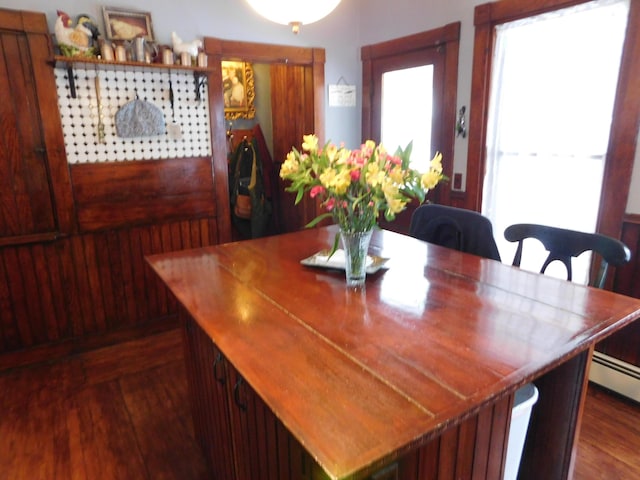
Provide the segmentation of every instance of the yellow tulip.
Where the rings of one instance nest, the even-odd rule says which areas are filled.
[[[430,165],[430,169],[434,170],[439,174],[441,174],[443,170],[442,163],[442,154],[438,151],[432,160],[431,159]]]
[[[342,170],[335,178],[333,182],[336,194],[340,195],[345,194],[351,183],[351,178],[349,170]]]
[[[304,151],[312,152],[316,152],[318,148],[318,137],[313,134],[309,134],[311,135],[303,135],[303,142],[302,147]]]
[[[299,163],[293,151],[292,151],[287,154],[286,160],[283,163],[281,167],[280,173],[280,177],[284,179],[288,176],[295,173],[299,170]]]
[[[431,170],[422,175],[421,180],[421,184],[423,188],[429,190],[435,188],[441,178],[441,174],[435,171]]]
[[[322,185],[327,189],[331,189],[332,186],[337,173],[335,169],[331,168],[324,170],[319,176],[319,179]]]
[[[391,181],[398,185],[403,183],[404,177],[404,173],[401,167],[399,166],[395,166],[389,173],[389,177]]]
[[[338,150],[336,146],[332,144],[330,144],[325,148],[324,153],[326,153],[327,157],[329,160],[330,164],[332,164],[337,161],[336,160],[338,156]]]
[[[374,188],[379,185],[381,185],[385,177],[384,172],[379,170],[379,165],[376,163],[368,163],[366,170],[365,177],[367,184]]]

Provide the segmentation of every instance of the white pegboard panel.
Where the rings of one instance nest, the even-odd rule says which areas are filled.
[[[55,68],[56,84],[66,152],[69,163],[93,163],[97,162],[178,158],[211,155],[209,104],[206,84],[200,88],[200,101],[196,97],[196,90],[193,71],[154,69],[141,69],[133,67],[129,69],[73,69],[76,97],[72,98],[67,69]],[[156,136],[123,138],[117,136],[114,121],[115,115],[119,108],[137,97],[150,102],[162,110],[167,126],[172,123],[180,124],[181,136],[180,140],[171,139],[168,133]],[[95,79],[98,74],[104,131],[104,141],[99,140],[98,111]],[[175,119],[172,113],[170,98],[170,81],[173,90]]]

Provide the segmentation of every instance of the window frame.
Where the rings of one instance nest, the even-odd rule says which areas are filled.
[[[631,1],[626,34],[623,49],[608,147],[606,155],[601,198],[597,227],[598,232],[618,238],[621,233],[634,163],[636,141],[640,116],[640,92],[633,86],[640,74],[640,28],[640,2]],[[469,118],[470,129],[469,137],[465,207],[479,211],[482,204],[482,191],[486,162],[486,139],[490,84],[495,36],[495,27],[500,24],[584,3],[591,0],[502,0],[477,6],[474,19],[475,33],[471,100]]]

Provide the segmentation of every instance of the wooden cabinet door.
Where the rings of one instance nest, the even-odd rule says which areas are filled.
[[[225,358],[222,353],[201,328],[181,309],[180,313],[184,327],[185,357],[195,432],[215,479],[224,480],[296,480],[327,479],[322,471],[251,387]]]
[[[196,323],[180,310],[183,318],[185,355],[192,413],[196,435],[215,479],[237,479],[235,472],[233,442],[228,402],[228,386],[230,382],[227,369],[227,362],[211,340]]]
[[[0,246],[11,244],[54,239],[60,232],[71,233],[74,228],[74,211],[70,180],[66,157],[53,70],[50,61],[53,55],[51,38],[45,13],[0,9]],[[90,117],[87,112],[84,122]]]
[[[0,52],[3,56],[0,65],[0,237],[13,237],[50,232],[56,230],[56,224],[45,149],[37,96],[34,82],[31,56],[26,35],[18,32],[4,31],[0,33]]]
[[[234,449],[236,453],[237,480],[304,480],[309,478],[311,459],[305,458],[304,451],[297,440],[291,435],[262,400],[240,375],[229,365],[230,378],[233,385],[230,408],[234,435]]]

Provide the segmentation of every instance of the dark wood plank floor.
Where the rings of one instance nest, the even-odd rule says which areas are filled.
[[[0,479],[23,480],[83,479],[90,480],[162,479],[189,480],[209,478],[204,458],[195,440],[188,401],[180,332],[175,330],[88,353],[49,365],[26,368],[0,375]]]
[[[189,409],[180,331],[172,330],[157,335],[68,358],[63,361],[0,373],[0,480],[68,479],[97,480],[158,479],[197,480],[209,477],[203,457],[195,440]],[[628,480],[640,478],[640,406],[610,394],[596,387],[590,387],[583,424],[574,479]]]

